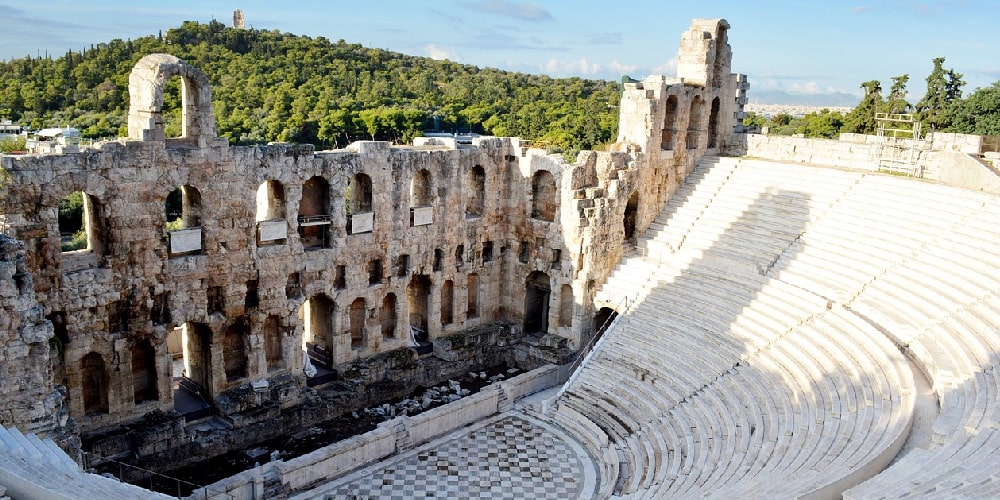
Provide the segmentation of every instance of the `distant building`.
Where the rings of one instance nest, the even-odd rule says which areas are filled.
[[[239,9],[235,9],[233,16],[233,20],[232,27],[236,29],[245,29],[245,21],[243,12]]]

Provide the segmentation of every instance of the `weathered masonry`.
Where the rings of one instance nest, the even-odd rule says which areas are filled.
[[[95,432],[142,417],[152,411],[179,412],[175,394],[193,395],[240,427],[269,417],[261,406],[294,407],[310,390],[310,379],[341,370],[346,364],[398,349],[413,349],[435,357],[451,336],[500,321],[514,326],[497,342],[509,342],[526,357],[546,357],[546,346],[577,350],[592,337],[597,309],[618,304],[593,304],[594,293],[701,156],[741,147],[746,78],[731,73],[725,20],[696,20],[682,38],[677,78],[654,77],[624,86],[618,142],[611,152],[582,152],[574,164],[524,145],[516,138],[477,137],[470,146],[439,138],[420,139],[412,147],[360,141],[343,150],[317,152],[309,145],[234,147],[216,136],[210,86],[204,74],[173,56],[155,53],[140,60],[130,76],[129,137],[74,154],[1,158],[11,178],[0,207],[0,228],[23,245],[4,239],[0,264],[0,364],[4,371],[0,424],[19,426],[44,434],[75,424],[80,432]],[[165,82],[174,77],[182,81],[183,129],[180,137],[166,138],[160,113]],[[83,204],[79,220],[60,218],[60,203],[66,199]],[[77,231],[79,248],[65,246],[65,235]]]

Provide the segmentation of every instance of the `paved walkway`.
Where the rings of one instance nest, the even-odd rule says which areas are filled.
[[[593,498],[596,487],[596,470],[592,459],[581,446],[553,427],[520,413],[506,413],[454,433],[416,449],[360,470],[294,498],[344,498],[361,499],[376,498],[394,500],[432,498],[481,498],[522,500],[540,498],[564,499],[569,498]]]

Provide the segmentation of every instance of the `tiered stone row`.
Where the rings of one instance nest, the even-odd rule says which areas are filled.
[[[640,497],[717,494],[838,494],[884,469],[901,447],[910,429],[914,400],[913,376],[897,344],[925,371],[938,393],[942,409],[930,450],[917,449],[857,489],[857,498],[947,491],[962,494],[1000,494],[997,372],[1000,316],[1000,274],[989,265],[1000,255],[1000,237],[993,237],[1000,206],[991,196],[933,184],[865,173],[747,160],[720,159],[703,161],[639,243],[642,254],[625,259],[598,294],[597,301],[613,307],[628,296],[629,310],[555,406],[553,416],[567,425],[587,429],[591,444],[618,451],[612,493]]]
[[[50,439],[43,440],[32,434],[23,434],[16,428],[6,429],[0,425],[0,486],[6,487],[6,494],[14,498],[116,498],[153,499],[170,497],[98,475],[83,472],[77,464]]]

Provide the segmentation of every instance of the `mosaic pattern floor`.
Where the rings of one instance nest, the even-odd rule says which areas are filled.
[[[505,415],[473,429],[464,431],[360,471],[318,488],[310,494],[311,498],[361,499],[484,498],[498,499],[571,498],[588,498],[594,495],[596,473],[592,461],[584,450],[551,427],[522,415]]]

